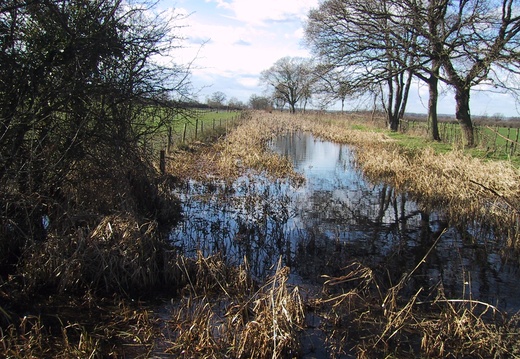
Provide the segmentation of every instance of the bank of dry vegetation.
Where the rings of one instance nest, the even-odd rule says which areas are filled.
[[[312,314],[323,318],[318,330],[325,338],[330,357],[354,354],[360,358],[399,357],[439,357],[506,358],[520,356],[518,316],[501,312],[491,304],[445,297],[442,285],[409,294],[413,271],[396,283],[390,283],[361,263],[345,261],[339,269],[339,275],[325,277],[322,292],[304,296],[298,287],[288,284],[290,269],[278,263],[270,277],[261,283],[252,279],[246,262],[239,266],[230,266],[221,255],[188,257],[164,239],[160,226],[177,216],[178,206],[170,194],[171,188],[192,179],[209,183],[216,180],[231,181],[242,174],[257,171],[279,178],[287,178],[296,185],[302,181],[288,161],[267,151],[267,143],[274,137],[289,131],[308,131],[319,137],[354,146],[358,165],[373,180],[384,181],[412,194],[424,205],[442,209],[455,220],[483,219],[501,229],[508,240],[504,245],[515,249],[517,244],[518,170],[506,163],[486,162],[468,157],[461,152],[436,154],[430,149],[416,151],[404,150],[374,122],[344,116],[316,114],[302,115],[255,112],[243,114],[241,121],[234,130],[210,143],[196,142],[170,152],[166,175],[153,184],[136,174],[125,186],[127,199],[116,203],[133,203],[104,215],[84,214],[77,226],[67,226],[67,231],[53,230],[44,241],[30,243],[23,247],[19,263],[0,282],[0,354],[14,358],[53,357],[150,357],[161,355],[208,358],[281,358],[302,356],[309,329],[304,317]],[[146,216],[130,210],[150,198],[154,199]],[[425,302],[424,290],[432,290]],[[161,298],[160,304],[153,302],[151,298]]]

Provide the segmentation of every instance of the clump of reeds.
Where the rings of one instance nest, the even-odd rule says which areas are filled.
[[[154,340],[157,331],[147,309],[120,301],[119,303],[93,308],[86,307],[80,303],[72,303],[74,306],[69,313],[56,312],[39,315],[31,315],[25,316],[5,327],[0,327],[0,356],[8,358],[95,358],[137,356],[148,357],[155,345]],[[41,310],[48,311],[44,306]]]
[[[177,258],[170,245],[158,236],[156,222],[141,223],[129,214],[120,214],[104,217],[93,230],[79,229],[66,238],[51,236],[45,241],[33,244],[29,249],[20,267],[25,279],[24,290],[28,295],[42,291],[62,293],[83,293],[89,291],[100,294],[111,294],[116,293],[128,296],[133,296],[153,290],[167,284],[174,290],[176,283],[166,283],[167,278],[175,278],[179,275],[170,272],[179,270],[167,263]]]
[[[289,358],[298,356],[299,344],[298,337],[303,319],[303,305],[297,288],[289,290],[287,284],[289,268],[282,268],[280,263],[274,274],[258,289],[254,291],[243,268],[237,272],[240,278],[228,278],[226,287],[220,283],[222,291],[218,298],[205,296],[199,297],[194,296],[195,290],[190,288],[188,294],[173,312],[171,325],[172,331],[171,345],[168,351],[173,354],[191,357],[211,358],[218,357],[251,358]]]
[[[506,229],[513,243],[518,235],[515,230],[520,210],[520,179],[518,171],[508,163],[495,161],[487,162],[467,156],[460,152],[455,151],[444,154],[434,154],[432,149],[417,151],[412,155],[404,153],[395,148],[378,146],[370,146],[356,152],[356,156],[361,168],[366,175],[374,180],[387,182],[400,191],[407,192],[419,200],[423,205],[432,209],[439,209],[445,212],[453,222],[467,223],[475,220],[479,222],[486,223],[497,229]]]
[[[302,179],[301,175],[295,173],[288,159],[276,155],[266,149],[268,142],[275,136],[287,131],[291,131],[301,127],[296,119],[289,116],[274,115],[272,118],[261,112],[253,112],[243,120],[239,126],[215,143],[211,144],[200,144],[188,151],[179,151],[174,154],[175,158],[169,164],[168,171],[184,178],[203,180],[218,178],[225,180],[232,180],[252,170],[263,173],[273,177],[288,178],[299,183]]]
[[[330,352],[333,357],[354,353],[360,358],[398,357],[403,358],[425,357],[432,358],[460,357],[483,358],[507,358],[520,356],[520,347],[517,343],[520,332],[520,324],[518,315],[508,316],[490,304],[470,299],[451,299],[446,297],[441,285],[436,286],[433,293],[425,293],[426,289],[421,288],[407,295],[407,287],[415,269],[404,275],[398,283],[386,289],[382,288],[381,279],[376,277],[371,269],[359,263],[355,263],[345,268],[345,274],[338,277],[328,277],[324,285],[324,297],[317,300],[316,305],[324,311],[325,325]]]

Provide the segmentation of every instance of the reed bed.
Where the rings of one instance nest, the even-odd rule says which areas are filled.
[[[347,354],[362,358],[415,358],[419,357],[432,358],[512,358],[520,356],[520,348],[518,341],[520,334],[519,318],[518,314],[511,316],[501,312],[492,305],[471,299],[450,299],[445,296],[441,285],[428,295],[421,288],[411,295],[404,294],[411,275],[404,276],[400,282],[384,291],[381,287],[381,278],[377,278],[370,269],[359,263],[355,263],[346,267],[344,275],[337,277],[329,277],[324,285],[324,296],[314,301],[314,305],[321,310],[327,334],[327,340],[331,357],[340,357]]]
[[[288,159],[276,155],[266,150],[269,140],[286,131],[294,131],[300,128],[295,120],[288,116],[268,116],[258,112],[243,115],[242,123],[225,137],[213,144],[196,144],[191,149],[179,149],[175,154],[175,161],[169,162],[168,170],[184,179],[188,178],[203,181],[213,180],[217,178],[228,181],[232,181],[238,177],[252,171],[263,173],[274,178],[287,178],[297,183],[302,181],[302,176],[294,172]],[[199,151],[202,147],[204,151]]]
[[[13,323],[5,327],[0,327],[0,352],[3,358],[91,358],[122,357],[144,358],[149,357],[154,348],[154,337],[157,333],[155,321],[147,308],[120,300],[116,300],[112,303],[105,303],[97,302],[95,307],[90,307],[79,301],[68,303],[62,303],[61,306],[70,306],[70,312],[66,314],[50,311],[52,306],[42,307],[43,313],[39,315],[32,315],[24,316],[17,324]],[[93,324],[92,315],[97,319]]]
[[[380,124],[347,117],[335,116],[252,113],[250,121],[246,121],[221,143],[215,146],[212,162],[217,170],[213,173],[235,176],[252,169],[283,177],[291,175],[291,166],[276,159],[266,150],[268,141],[280,134],[297,131],[308,131],[321,138],[354,146],[357,165],[372,181],[389,183],[399,191],[410,193],[426,208],[444,211],[455,222],[481,221],[497,229],[504,229],[510,248],[517,243],[518,203],[520,196],[518,170],[507,162],[487,162],[467,156],[461,150],[439,155],[430,149],[412,151],[403,149],[380,129]],[[411,274],[404,276],[397,284],[385,287],[384,281],[369,268],[358,262],[344,268],[345,275],[326,278],[322,296],[311,298],[303,304],[325,318],[321,328],[326,332],[329,356],[355,355],[360,358],[401,357],[440,357],[505,358],[520,356],[518,315],[511,316],[486,303],[470,299],[452,299],[445,296],[442,285],[429,290],[423,289],[410,293]],[[214,330],[206,330],[204,336],[215,352],[222,353],[223,347],[235,349],[224,353],[232,356],[241,355],[238,339],[234,339],[233,345],[221,341],[231,326],[220,308],[203,296],[195,306],[201,310],[195,315]],[[178,316],[176,322],[186,325],[196,318]]]
[[[31,273],[25,278],[24,289],[27,293],[36,293],[44,291],[60,293],[82,293],[93,290],[96,294],[125,293],[141,293],[163,286],[166,277],[175,277],[164,264],[168,260],[166,256],[171,253],[168,244],[157,237],[157,226],[156,222],[141,223],[127,213],[104,217],[92,231],[78,230],[65,240],[61,237],[50,236],[45,242],[37,243],[30,247],[20,268],[22,273]]]

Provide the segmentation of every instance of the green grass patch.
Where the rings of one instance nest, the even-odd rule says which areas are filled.
[[[399,132],[393,132],[385,130],[386,135],[396,141],[397,145],[408,151],[413,151],[428,148],[432,148],[435,152],[440,154],[449,152],[457,148],[463,150],[463,152],[473,157],[493,161],[506,161],[512,163],[515,167],[520,168],[520,156],[517,154],[510,154],[502,150],[500,146],[492,147],[483,147],[482,144],[473,148],[463,148],[460,146],[455,146],[450,143],[432,141],[420,136],[414,136]],[[504,139],[503,147],[507,141]]]
[[[391,138],[396,141],[398,145],[408,150],[419,150],[427,148],[431,148],[437,153],[446,153],[453,150],[452,144],[440,142],[428,140],[423,137],[419,136],[415,136],[409,135],[399,132],[395,132],[387,131],[386,134]]]
[[[199,126],[198,129],[202,128],[209,129],[226,126],[227,122],[237,118],[241,113],[238,111],[224,111],[196,110],[191,111],[191,112],[180,115],[174,120],[173,131],[178,133],[183,132],[185,125],[189,133],[195,133],[195,125]]]

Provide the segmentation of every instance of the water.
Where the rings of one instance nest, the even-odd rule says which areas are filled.
[[[260,280],[269,275],[280,257],[292,269],[293,280],[299,283],[321,283],[323,275],[341,275],[345,266],[357,261],[373,269],[386,287],[396,284],[402,276],[415,268],[426,256],[426,260],[414,273],[410,293],[421,287],[427,290],[441,285],[449,298],[469,298],[481,300],[508,311],[520,310],[520,286],[516,285],[520,276],[518,261],[502,256],[500,243],[477,225],[470,227],[448,227],[449,221],[440,213],[423,208],[404,194],[400,194],[388,185],[369,183],[354,166],[351,147],[319,140],[307,134],[296,133],[278,138],[269,145],[273,151],[292,160],[296,170],[305,176],[307,182],[297,187],[284,180],[272,181],[265,176],[249,174],[230,184],[219,182],[207,186],[193,181],[177,192],[182,201],[186,220],[171,231],[171,240],[185,252],[194,255],[198,250],[207,256],[219,252],[231,263],[239,263],[247,258],[253,275]]]

